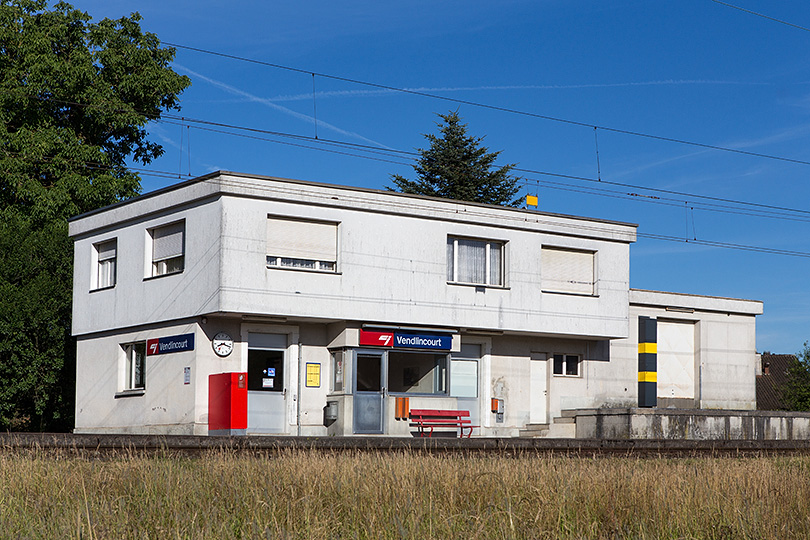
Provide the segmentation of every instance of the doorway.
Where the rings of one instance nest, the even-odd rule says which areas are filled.
[[[530,424],[548,424],[547,411],[548,394],[547,383],[547,371],[548,363],[545,355],[535,355],[533,354],[530,361]]]
[[[287,334],[248,333],[248,335],[248,356],[247,360],[248,390],[247,433],[284,433],[286,429],[286,356]]]
[[[369,352],[359,352],[355,352],[353,396],[353,432],[357,434],[382,434],[384,429],[384,393],[385,395],[383,353]]]

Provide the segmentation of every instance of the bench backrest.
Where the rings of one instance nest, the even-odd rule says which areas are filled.
[[[424,409],[411,409],[410,414],[410,418],[456,418],[469,417],[470,415],[469,411],[465,410],[446,410]]]

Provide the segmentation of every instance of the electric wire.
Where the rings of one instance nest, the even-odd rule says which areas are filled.
[[[810,210],[799,209],[720,197],[716,197],[660,188],[656,188],[606,180],[525,168],[516,167],[511,170],[522,173],[563,178],[606,185],[610,185],[637,190],[681,196],[690,199],[701,199],[780,212],[786,212],[810,216]],[[393,149],[382,149],[377,147],[355,143],[325,139],[313,139],[312,137],[218,122],[168,115],[164,117],[209,126],[216,126],[236,130],[240,130],[308,141],[314,143],[328,144],[372,152],[387,156],[402,156],[417,157],[418,153],[409,151]],[[229,134],[235,136],[243,136],[233,132],[210,130],[220,133]],[[409,165],[408,163],[389,161],[396,164]],[[262,138],[257,139],[272,142],[281,142]],[[320,149],[312,146],[304,146],[305,148]],[[347,154],[357,157],[367,157],[354,154]],[[202,127],[194,126],[199,129]]]
[[[224,53],[164,41],[163,44],[173,47],[274,68],[298,73],[311,74],[328,79],[413,95],[448,102],[539,119],[594,129],[595,128],[610,132],[708,149],[727,152],[803,165],[810,165],[810,161],[749,151],[665,136],[612,127],[524,111],[507,107],[440,95],[413,89],[403,88],[302,69]]]
[[[636,231],[636,237],[681,243],[687,243],[712,247],[804,258],[810,258],[810,252],[783,249],[701,239],[693,239],[653,233],[645,233]],[[503,220],[524,224],[528,222],[554,227],[561,227],[559,220],[547,215],[538,213],[522,213],[515,216],[502,216]],[[573,227],[566,225],[562,227],[582,232],[588,232],[592,234],[615,234],[615,227],[611,227],[586,220]],[[231,179],[231,184],[257,190],[276,193],[283,193],[290,197],[299,195],[294,188],[278,187],[272,189],[265,187],[257,187],[255,183],[244,180]],[[428,204],[422,204],[417,200],[412,200],[405,206],[408,212],[420,215],[428,215],[436,209]],[[483,209],[468,206],[463,213],[466,219],[479,219],[484,223],[492,216]],[[367,199],[360,196],[345,195],[340,197],[345,202],[368,203]],[[314,194],[315,198],[321,197],[327,204],[333,202],[329,196],[325,195],[319,196]],[[449,200],[448,203],[464,205],[465,201],[457,201]]]
[[[732,8],[750,14],[775,22],[808,32],[810,32],[810,28],[806,27],[783,20],[766,15],[761,13],[746,9],[739,6],[717,0],[711,0],[712,2]]]
[[[764,253],[810,258],[810,253],[805,252],[739,244],[706,240],[691,240],[665,235],[646,233],[637,233],[637,237],[678,242],[683,242],[716,247]],[[203,124],[216,125],[235,129],[274,134],[278,136],[291,137],[312,142],[312,137],[290,134],[259,129],[200,120],[186,117],[177,117],[167,114],[165,117],[183,122],[198,122]],[[315,139],[317,143],[323,143],[345,147],[360,148],[364,151],[383,152],[393,155],[414,154],[410,152],[388,149],[339,141]],[[690,196],[704,199],[722,201],[749,206],[776,209],[789,212],[810,214],[810,211],[794,209],[770,205],[692,194]],[[611,184],[619,186],[631,186],[633,185],[614,182],[600,181],[584,177],[524,169],[514,168],[519,172],[568,178],[592,182],[597,182]],[[164,171],[158,171],[133,167],[126,168],[148,176],[163,178],[179,178],[183,175]],[[642,186],[632,186],[643,190],[684,195],[685,193]],[[45,99],[80,106],[88,106],[85,104],[36,96],[30,96],[36,98]],[[617,132],[625,131],[610,128],[590,125],[571,121],[570,123]],[[802,162],[788,158],[780,158],[775,156],[759,155],[759,157],[763,157],[806,164],[810,164],[810,162]],[[89,168],[109,170],[115,168],[108,165],[101,165],[83,164]],[[672,142],[681,142],[711,148],[710,146],[699,143],[690,143],[686,141],[672,140]],[[375,158],[347,153],[343,153],[353,157]],[[240,136],[245,135],[222,131],[223,133]],[[758,154],[747,152],[737,151],[735,152],[753,155]],[[715,149],[734,151],[736,150],[718,147]],[[667,138],[654,136],[647,137],[667,140]],[[528,115],[542,117],[531,113],[524,113]],[[428,97],[444,98],[427,94]],[[493,106],[480,105],[490,108],[498,108]],[[522,111],[507,111],[522,114]],[[161,121],[161,118],[152,118],[152,120]],[[321,150],[327,149],[312,147],[306,147]],[[282,142],[267,139],[270,142]],[[194,128],[201,129],[200,125]],[[636,133],[625,132],[631,134]],[[642,136],[648,135],[638,134]]]
[[[408,156],[419,156],[415,152],[393,149],[389,149],[357,143],[320,138],[316,139],[310,136],[294,134],[219,122],[198,119],[166,113],[158,118],[151,118],[151,121],[171,123],[167,120],[206,125],[296,139],[323,144],[355,149],[391,157]],[[571,179],[581,181],[601,183],[652,192],[672,194],[686,197],[718,201],[747,206],[810,215],[810,211],[780,206],[731,199],[663,189],[579,176],[515,167],[513,171],[540,175]],[[90,105],[72,101],[62,100],[48,96],[27,96],[40,100],[85,107]],[[221,133],[237,136],[244,136],[240,134],[223,131]],[[401,162],[389,161],[394,164],[409,165]],[[323,150],[315,147],[302,146],[305,148]],[[344,154],[355,157],[366,157],[353,154]],[[270,142],[282,142],[258,138]],[[203,129],[196,125],[196,129]]]

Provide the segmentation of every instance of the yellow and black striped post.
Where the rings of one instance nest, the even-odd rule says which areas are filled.
[[[638,407],[657,407],[657,322],[655,318],[640,316],[638,334]]]

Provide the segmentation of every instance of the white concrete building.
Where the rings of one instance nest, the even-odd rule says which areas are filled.
[[[76,432],[207,434],[209,374],[247,372],[247,433],[302,435],[412,434],[408,422],[395,419],[395,398],[409,397],[409,408],[468,409],[477,436],[516,436],[520,433],[566,435],[565,426],[545,428],[567,408],[637,407],[639,395],[638,317],[655,317],[658,323],[658,407],[755,409],[755,315],[763,313],[760,302],[629,289],[629,245],[636,240],[636,225],[365,189],[221,172],[208,175],[75,218],[69,224],[75,247],[73,331],[78,340]],[[327,403],[337,420],[324,422]],[[500,400],[501,413],[492,412],[494,398]]]

